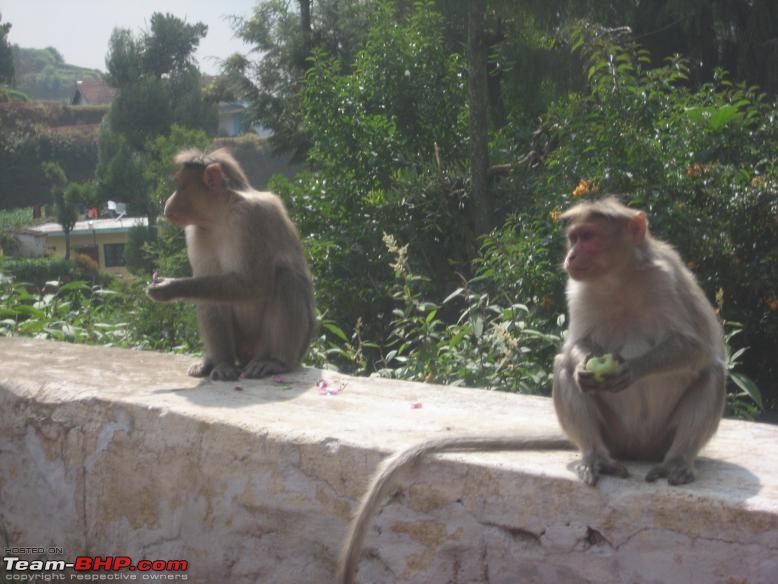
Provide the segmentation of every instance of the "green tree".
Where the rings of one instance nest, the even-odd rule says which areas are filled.
[[[179,276],[188,275],[189,269],[183,232],[166,221],[150,221],[148,227],[138,227],[132,231],[125,252],[128,269],[135,273],[147,275],[156,270],[170,276]],[[193,130],[174,124],[169,135],[155,137],[149,144],[148,152],[144,154],[139,168],[148,194],[146,198],[148,206],[154,210],[154,218],[163,208],[166,200],[175,188],[173,177],[175,169],[174,155],[185,148],[194,148],[207,149],[212,141],[203,130]]]
[[[2,23],[2,14],[0,14],[0,84],[13,84],[15,76],[15,70],[13,60],[13,53],[8,38],[9,33],[12,26],[10,22]]]
[[[126,87],[141,77],[142,71],[143,49],[141,40],[135,38],[130,29],[115,28],[112,33],[109,42],[109,48],[106,58],[106,66],[107,70],[106,79],[113,87]]]
[[[160,210],[160,201],[148,197],[149,190],[154,187],[147,175],[146,168],[151,162],[150,153],[154,139],[169,134],[176,125],[211,133],[215,131],[218,119],[215,103],[205,98],[201,86],[201,76],[194,60],[194,52],[207,31],[207,26],[202,23],[190,24],[170,14],[153,13],[149,30],[137,37],[125,29],[115,29],[111,37],[106,62],[109,82],[119,89],[119,95],[113,103],[107,119],[107,126],[100,135],[99,160],[96,172],[100,199],[119,199],[128,203],[134,211],[146,214],[152,227]]]
[[[237,53],[227,60],[224,67],[226,91],[239,98],[248,100],[250,104],[247,113],[251,121],[274,131],[272,140],[275,149],[293,152],[296,160],[302,160],[310,144],[304,125],[300,97],[300,92],[305,74],[310,65],[309,59],[314,51],[330,56],[338,62],[344,71],[348,71],[365,39],[377,2],[343,2],[339,0],[299,0],[295,3],[278,0],[263,0],[256,3],[253,12],[249,17],[236,19],[234,24],[237,35],[247,43],[255,46],[252,53],[261,56],[255,61]]]
[[[454,270],[467,270],[468,247],[473,245],[472,209],[467,185],[467,117],[464,61],[457,55],[441,51],[444,21],[429,2],[418,3],[411,13],[400,18],[393,7],[385,3],[371,21],[365,45],[348,69],[327,53],[315,51],[301,97],[304,108],[304,128],[313,139],[308,159],[312,172],[299,175],[293,183],[278,179],[272,187],[285,196],[293,216],[304,234],[317,276],[319,302],[330,308],[330,316],[340,322],[354,323],[360,313],[372,327],[380,328],[379,315],[386,319],[393,280],[381,232],[391,232],[400,241],[417,241],[420,258],[436,289],[445,289],[456,277]]]
[[[58,163],[51,161],[47,161],[42,164],[42,171],[48,182],[50,187],[50,192],[54,208],[54,212],[58,222],[61,226],[65,235],[65,258],[70,260],[70,234],[77,220],[77,209],[72,196],[75,193],[66,191],[67,182],[67,178],[62,168]]]
[[[188,127],[214,131],[217,124],[216,105],[206,101],[201,90],[201,76],[194,62],[194,52],[207,31],[207,26],[202,23],[190,24],[170,14],[153,13],[150,30],[137,38],[127,29],[115,29],[111,37],[106,62],[108,70],[107,79],[121,91],[113,103],[109,117],[111,131],[123,135],[134,150],[142,151],[150,139],[168,133],[174,122]]]
[[[152,223],[159,211],[158,207],[152,204],[147,195],[149,185],[144,178],[143,158],[141,153],[131,148],[127,139],[121,134],[111,132],[104,128],[100,135],[97,168],[96,166],[97,197],[99,201],[104,202],[108,200],[119,200],[128,204],[131,214],[145,214]]]
[[[470,148],[470,174],[475,212],[474,222],[476,234],[481,235],[488,233],[493,225],[493,196],[490,190],[487,175],[489,165],[488,146],[488,97],[487,68],[488,58],[485,33],[486,0],[470,0],[468,18],[468,93]]]
[[[206,36],[208,27],[202,23],[189,24],[170,14],[157,13],[152,14],[150,22],[150,31],[144,34],[142,42],[142,70],[161,79],[165,75],[173,76],[189,71],[194,65],[194,54],[199,44],[200,40]]]

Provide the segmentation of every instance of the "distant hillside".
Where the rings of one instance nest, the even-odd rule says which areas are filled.
[[[69,101],[73,98],[76,80],[101,79],[101,73],[97,70],[66,64],[61,54],[54,48],[39,49],[23,48],[16,45],[12,47],[16,76],[16,89],[23,92],[31,99],[36,100],[59,101]]]

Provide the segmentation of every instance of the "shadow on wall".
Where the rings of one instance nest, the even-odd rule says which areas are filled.
[[[670,498],[677,494],[688,498],[689,494],[723,499],[730,501],[744,502],[761,492],[762,484],[757,476],[742,466],[721,460],[702,456],[695,461],[696,479],[688,485],[676,486],[669,486],[664,478],[653,484],[645,481],[645,476],[655,463],[628,461],[624,461],[631,475],[627,478],[603,477],[595,488],[607,493],[616,494],[628,483],[631,489],[642,484],[648,492],[655,493],[657,484]],[[566,466],[572,477],[576,475],[577,461]]]
[[[194,387],[168,388],[164,389],[152,390],[153,394],[178,394],[194,404],[205,407],[238,408],[295,399],[303,393],[320,391],[317,385],[320,375],[319,370],[307,369],[298,370],[268,379],[257,380],[251,379],[239,379],[233,382],[215,382],[208,379],[203,379]]]

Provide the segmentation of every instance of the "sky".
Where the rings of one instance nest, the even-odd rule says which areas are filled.
[[[8,22],[12,24],[8,42],[27,48],[55,47],[63,56],[66,63],[105,71],[105,61],[110,35],[115,27],[129,28],[136,34],[147,29],[151,15],[155,12],[170,13],[191,23],[200,21],[208,25],[208,34],[201,42],[196,56],[202,73],[216,74],[219,68],[218,61],[236,52],[246,52],[251,48],[234,37],[229,21],[225,17],[230,15],[249,16],[256,0],[4,0],[0,0],[0,11],[3,23]]]

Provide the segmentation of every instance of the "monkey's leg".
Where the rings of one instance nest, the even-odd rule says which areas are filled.
[[[210,375],[211,379],[219,381],[228,381],[237,379],[240,374],[240,369],[236,367],[236,342],[231,310],[228,305],[197,304],[197,311],[200,334],[206,349],[206,356],[202,363],[192,365],[188,372],[190,376],[203,377]]]
[[[600,413],[592,396],[584,394],[577,386],[574,380],[572,370],[568,365],[570,360],[563,355],[557,355],[554,366],[554,378],[552,395],[555,408],[561,427],[567,435],[580,449],[583,458],[576,468],[579,479],[589,485],[596,485],[600,474],[614,475],[621,477],[630,476],[626,467],[613,459],[603,439],[599,428],[600,420]]]
[[[667,478],[669,485],[685,484],[694,481],[694,461],[698,453],[715,432],[723,413],[726,395],[725,384],[726,378],[723,365],[718,362],[704,369],[696,380],[692,382],[673,413],[669,422],[669,431],[673,432],[673,441],[661,464],[652,468],[646,475],[646,481],[653,482],[660,478]]]
[[[262,328],[262,337],[268,349],[267,354],[257,356],[246,365],[243,371],[243,377],[257,378],[290,371],[298,366],[306,350],[312,334],[314,319],[312,292],[307,281],[288,270],[280,270],[277,276],[277,287],[273,305],[266,313]]]

